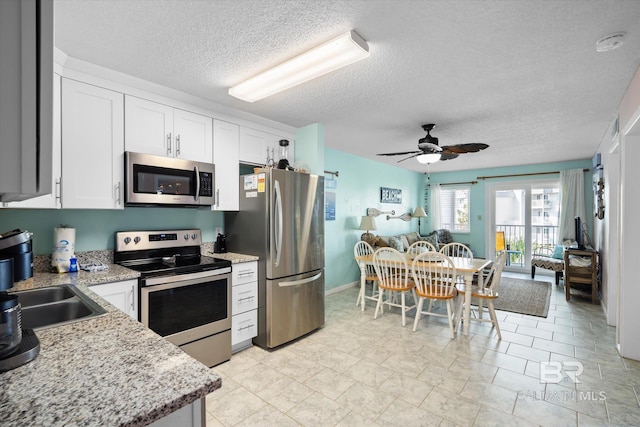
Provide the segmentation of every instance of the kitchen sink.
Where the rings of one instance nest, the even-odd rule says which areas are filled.
[[[96,317],[107,313],[104,309],[83,293],[76,288],[68,285],[62,285],[15,292],[22,307],[22,328],[42,329],[71,323]]]
[[[76,295],[66,286],[51,286],[53,287],[48,287],[29,290],[19,292],[18,295],[19,301],[23,309],[29,307],[44,304],[56,302],[74,297]]]

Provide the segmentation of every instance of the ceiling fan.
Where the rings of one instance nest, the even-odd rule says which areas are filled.
[[[457,158],[459,154],[475,152],[488,148],[489,146],[483,143],[468,143],[445,146],[438,146],[438,138],[430,135],[430,131],[435,127],[435,123],[422,125],[423,130],[427,132],[427,135],[418,141],[418,150],[414,151],[387,153],[380,153],[376,155],[383,156],[410,155],[398,161],[398,163],[414,157],[421,163],[433,163],[440,160],[448,160]]]

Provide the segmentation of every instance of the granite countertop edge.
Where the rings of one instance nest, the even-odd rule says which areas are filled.
[[[76,287],[108,311],[104,316],[47,329],[35,330],[41,344],[40,354],[34,361],[10,371],[0,373],[0,381],[5,389],[0,404],[0,425],[66,425],[70,423],[80,425],[99,425],[103,423],[131,426],[148,425],[201,398],[221,387],[221,377],[158,335],[116,308],[91,290],[92,285],[137,279],[140,273],[115,264],[108,264],[108,270],[99,272],[57,273],[34,272],[33,277],[16,284],[9,292],[66,284]],[[90,383],[90,393],[76,400],[73,389],[88,390],[72,382],[78,379],[74,372],[79,372],[81,378]],[[113,397],[123,391],[115,390],[113,386],[120,383],[125,388],[130,385],[133,391],[128,397]],[[126,372],[134,376],[122,381],[122,364],[126,364]],[[119,352],[113,352],[114,344],[108,341],[120,343]],[[44,402],[54,398],[56,403],[53,407]],[[29,384],[29,390],[24,390],[24,384]],[[114,402],[110,408],[106,401]],[[41,412],[33,410],[41,407]]]

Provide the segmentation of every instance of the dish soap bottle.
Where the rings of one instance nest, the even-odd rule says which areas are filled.
[[[70,259],[69,272],[78,272],[77,258],[74,256],[73,255]]]

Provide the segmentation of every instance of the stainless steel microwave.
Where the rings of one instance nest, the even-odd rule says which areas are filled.
[[[214,202],[213,192],[214,184],[214,164],[160,156],[125,151],[125,206],[183,206],[198,207],[211,206]]]

